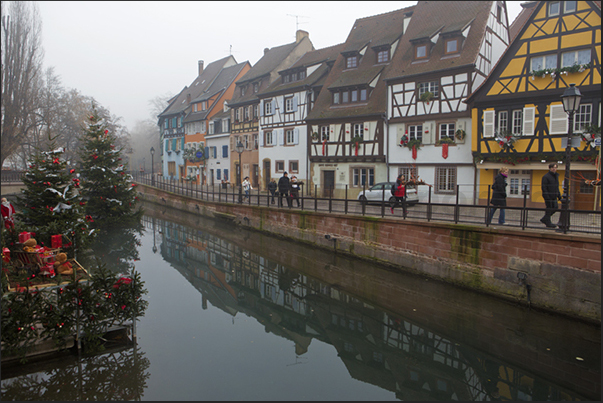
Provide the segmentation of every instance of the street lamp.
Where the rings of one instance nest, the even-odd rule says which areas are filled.
[[[151,185],[154,186],[154,154],[155,150],[154,147],[151,147],[150,149],[151,159],[152,157],[151,170],[152,177],[151,180]]]
[[[568,130],[565,160],[565,169],[563,190],[561,212],[559,229],[564,233],[568,233],[570,222],[569,208],[570,198],[570,178],[571,174],[570,165],[571,152],[574,121],[574,115],[579,107],[582,95],[578,88],[575,87],[575,84],[570,84],[561,97],[562,99],[564,111],[568,114]]]
[[[235,150],[239,155],[239,162],[237,172],[237,177],[239,188],[239,203],[242,203],[242,182],[241,178],[242,172],[241,159],[241,155],[244,150],[244,146],[240,140],[236,145]]]

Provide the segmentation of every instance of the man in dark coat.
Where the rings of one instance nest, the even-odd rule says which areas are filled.
[[[291,208],[291,201],[288,196],[290,188],[290,181],[288,177],[288,173],[284,172],[283,176],[279,179],[278,183],[279,199],[279,207],[283,206],[282,199],[284,196],[287,202],[289,208],[290,206]]]
[[[556,163],[551,163],[549,166],[549,172],[543,176],[541,183],[542,196],[543,196],[545,202],[546,210],[544,216],[539,220],[549,228],[554,228],[557,226],[551,222],[551,217],[558,209],[558,200],[562,200],[559,189],[559,182]]]
[[[278,189],[277,184],[274,178],[272,178],[269,183],[268,185],[268,189],[272,197],[271,200],[271,204],[275,204],[275,196],[277,189]]]
[[[498,222],[499,225],[505,225],[505,217],[506,197],[507,197],[506,190],[507,184],[506,179],[508,175],[508,167],[501,167],[500,171],[495,178],[494,183],[492,187],[493,194],[490,202],[493,206],[490,211],[487,224],[490,225],[493,217],[498,207],[500,210]]]

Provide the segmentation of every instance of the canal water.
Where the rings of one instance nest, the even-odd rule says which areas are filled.
[[[260,234],[229,224],[147,205],[142,236],[118,234],[107,238],[115,245],[104,245],[98,254],[117,269],[139,271],[147,289],[148,310],[136,326],[136,345],[110,349],[91,357],[71,355],[2,369],[2,400],[159,400],[180,401],[221,400],[458,400],[601,400],[601,327],[542,312],[373,264],[349,259],[331,250],[319,249]]]

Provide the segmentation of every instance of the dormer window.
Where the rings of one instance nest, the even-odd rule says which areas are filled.
[[[202,111],[205,111],[207,108],[207,103],[206,101],[202,101],[201,106]]]
[[[420,59],[426,59],[427,57],[427,44],[421,44],[415,46],[415,59],[419,60]]]
[[[556,16],[560,14],[560,3],[559,1],[556,1],[548,3],[548,13],[549,17],[552,16]]]
[[[385,63],[389,61],[389,49],[382,49],[377,52],[377,63]]]
[[[348,56],[346,59],[346,68],[350,69],[351,68],[356,68],[358,65],[358,56],[356,55],[352,55],[354,56]]]
[[[457,53],[459,50],[459,40],[458,38],[455,38],[451,39],[446,39],[445,42],[445,54]]]
[[[289,83],[290,81],[290,76],[289,74],[285,74],[284,76],[283,74],[283,83]]]
[[[258,83],[254,83],[253,85],[253,89],[254,93],[257,93],[259,90],[259,85]]]
[[[240,92],[241,96],[245,96],[245,87],[242,86],[240,90]]]

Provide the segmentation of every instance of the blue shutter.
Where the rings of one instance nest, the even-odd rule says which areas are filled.
[[[169,151],[169,140],[165,140],[165,151]]]
[[[208,159],[210,157],[209,152],[209,147],[205,147],[205,149],[204,150],[206,159]]]
[[[297,111],[298,107],[298,97],[296,96],[294,96],[292,101],[293,105],[293,110],[294,112]]]
[[[172,150],[176,150],[177,139],[173,138],[175,139],[172,139]]]
[[[184,136],[181,140],[181,149],[184,150],[185,146],[185,141]]]
[[[276,101],[277,100],[273,99],[271,101],[271,115],[274,115],[276,110]]]
[[[217,169],[216,174],[216,178],[219,180],[221,180],[221,169]]]
[[[223,158],[227,158],[228,156],[228,145],[223,145],[222,148],[222,156]]]

